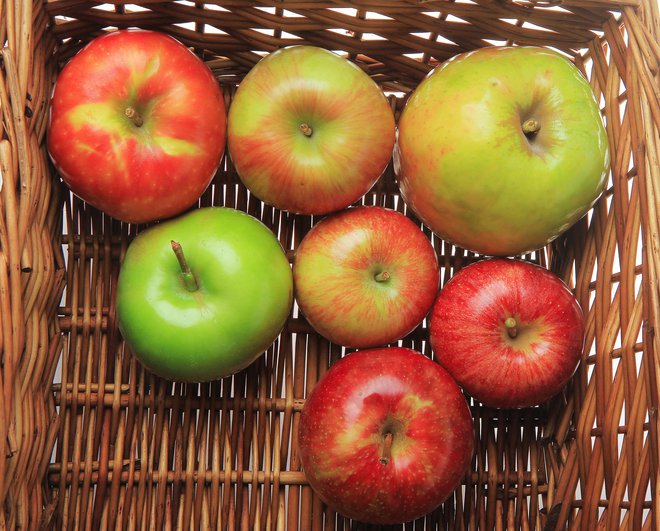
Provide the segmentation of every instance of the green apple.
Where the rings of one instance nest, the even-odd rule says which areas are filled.
[[[117,289],[117,315],[119,328],[135,356],[152,372],[167,379],[198,382],[215,380],[237,372],[250,364],[270,346],[282,329],[290,313],[293,301],[293,284],[291,266],[279,242],[268,228],[256,219],[241,211],[222,207],[209,207],[196,210],[148,229],[137,236],[128,247],[120,271]]]
[[[566,230],[585,214],[604,190],[609,170],[608,142],[598,107],[589,83],[571,62],[554,51],[538,47],[489,47],[459,55],[441,65],[422,81],[408,101],[400,119],[395,165],[403,198],[415,213],[439,236],[459,246],[487,255],[513,256],[542,247]]]

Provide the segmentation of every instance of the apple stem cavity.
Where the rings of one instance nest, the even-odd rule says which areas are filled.
[[[518,333],[518,329],[516,320],[512,317],[508,317],[504,322],[507,332],[510,338],[514,338],[517,337]]]
[[[135,108],[130,106],[125,109],[125,114],[133,123],[137,127],[141,127],[143,124],[143,119],[140,115]]]
[[[390,279],[391,277],[388,271],[383,271],[374,275],[374,279],[378,282],[384,282]]]
[[[176,256],[180,266],[185,286],[188,291],[197,291],[199,287],[195,278],[185,258],[182,247],[178,242],[171,240],[171,246]]]
[[[540,123],[536,119],[532,118],[523,122],[522,127],[523,132],[528,138],[533,137],[537,133],[538,133],[541,127]]]
[[[301,123],[299,126],[300,131],[307,137],[311,137],[313,133],[313,130],[309,124],[305,123]]]
[[[391,458],[391,450],[393,439],[393,435],[391,432],[387,432],[384,437],[382,450],[381,455],[379,461],[382,465],[386,465],[390,462]]]

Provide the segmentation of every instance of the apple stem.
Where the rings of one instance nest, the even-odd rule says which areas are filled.
[[[388,464],[391,458],[391,450],[393,439],[393,435],[391,432],[387,432],[384,438],[382,452],[379,461],[381,464],[386,465]]]
[[[197,291],[199,287],[193,274],[186,260],[181,245],[177,242],[171,239],[171,246],[178,260],[184,281],[185,286],[188,291]]]
[[[299,126],[300,131],[307,137],[311,137],[313,133],[313,131],[310,125],[306,123],[301,123]]]
[[[141,127],[143,124],[143,120],[139,113],[132,107],[130,106],[125,109],[125,114],[128,118],[132,120],[132,121],[136,127]]]
[[[517,323],[515,319],[516,318],[510,317],[506,319],[504,323],[508,333],[509,337],[513,339],[513,338],[517,337],[518,333]]]
[[[374,277],[374,279],[378,282],[382,282],[386,281],[390,279],[390,275],[388,271],[384,271],[377,273]]]
[[[522,125],[522,129],[524,134],[528,136],[532,135],[536,133],[540,130],[541,126],[539,122],[533,118],[525,121]]]

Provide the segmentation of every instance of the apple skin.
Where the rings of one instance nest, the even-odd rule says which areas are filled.
[[[221,207],[206,207],[158,224],[139,234],[129,245],[120,269],[116,299],[119,329],[136,357],[153,373],[171,380],[198,382],[215,380],[237,372],[249,365],[267,349],[279,334],[289,316],[293,300],[293,284],[290,264],[280,244],[270,230],[255,218],[237,210]],[[188,264],[198,284],[198,291],[189,291],[186,287],[181,268],[172,248],[172,239],[180,244]]]
[[[77,196],[118,220],[136,224],[175,216],[194,204],[208,186],[218,167],[224,151],[226,135],[226,111],[219,85],[206,65],[182,44],[166,34],[144,30],[120,30],[94,39],[65,65],[58,77],[53,92],[47,139],[48,151],[62,179]],[[130,107],[143,119],[139,126],[125,114]]]
[[[384,171],[391,157],[395,140],[395,123],[391,107],[377,84],[355,64],[329,51],[318,47],[301,45],[284,48],[271,53],[254,66],[241,83],[233,99],[228,116],[228,149],[239,176],[248,189],[263,201],[280,209],[299,214],[324,214],[343,209],[356,201],[370,189]],[[300,128],[303,123],[312,129],[308,137]]]
[[[304,316],[316,331],[331,341],[344,346],[361,348],[382,346],[395,341],[406,335],[419,325],[430,310],[439,289],[439,270],[435,252],[429,240],[419,227],[401,213],[386,208],[365,206],[347,209],[324,218],[307,233],[296,250],[293,268],[296,299]]]
[[[298,446],[305,476],[313,489],[327,505],[347,517],[364,522],[379,524],[394,524],[409,521],[429,513],[441,504],[461,482],[469,468],[474,446],[473,423],[467,403],[457,384],[441,366],[415,351],[398,346],[352,352],[332,365],[308,396],[301,412],[298,435]],[[387,443],[387,431],[392,434],[389,459],[382,461]]]
[[[459,246],[484,255],[514,256],[543,247],[578,221],[597,200],[605,187],[609,169],[608,142],[596,101],[588,83],[575,66],[557,53],[540,47],[488,47],[456,56],[438,67],[423,80],[409,99],[400,117],[398,143],[395,153],[395,166],[402,196],[411,209],[439,236]],[[523,123],[534,118],[541,128],[528,136],[523,131]]]
[[[521,408],[541,404],[559,392],[573,375],[580,361],[584,345],[585,325],[583,313],[577,301],[564,282],[545,268],[524,261],[495,258],[474,263],[457,272],[441,290],[430,314],[430,342],[439,363],[443,365],[465,391],[485,405],[498,408]],[[512,318],[516,321],[517,336],[511,338],[506,320]]]

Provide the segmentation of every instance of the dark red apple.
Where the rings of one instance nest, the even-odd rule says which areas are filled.
[[[520,408],[539,404],[549,399],[561,390],[576,370],[583,350],[585,328],[584,317],[578,302],[564,282],[545,268],[524,261],[505,259],[489,259],[472,264],[456,273],[440,292],[430,315],[430,342],[438,360],[467,392],[485,405],[500,408]]]
[[[429,513],[441,504],[461,482],[469,467],[473,450],[473,423],[467,403],[457,384],[441,366],[415,351],[397,346],[353,352],[335,363],[317,384],[305,402],[300,418],[298,442],[302,464],[307,479],[314,490],[326,504],[345,516],[359,521],[380,524],[393,524],[409,521]]]

